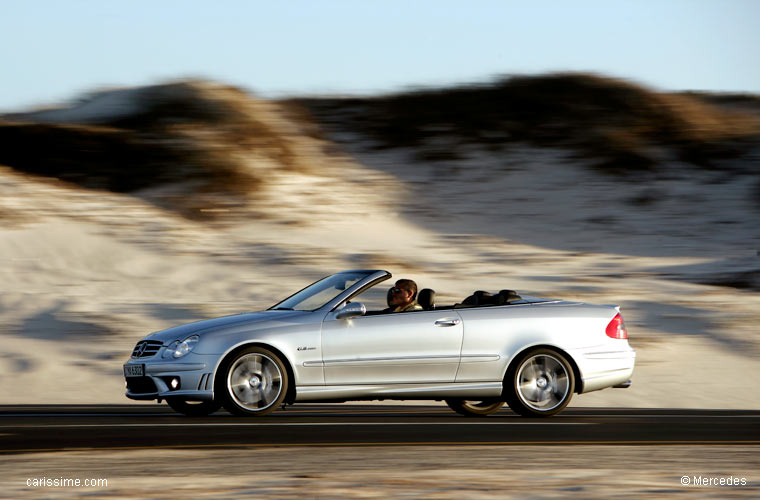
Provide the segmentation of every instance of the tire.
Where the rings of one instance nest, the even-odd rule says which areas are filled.
[[[479,401],[475,400],[448,399],[444,401],[450,408],[461,415],[470,416],[487,416],[497,412],[504,406],[504,401],[491,399]]]
[[[192,402],[180,399],[172,398],[167,398],[167,402],[170,407],[177,412],[190,417],[201,417],[210,415],[222,407],[221,402],[213,401]]]
[[[235,415],[250,416],[262,416],[268,414],[277,409],[286,397],[288,389],[288,375],[284,364],[275,354],[264,348],[253,346],[236,352],[224,363],[219,372],[222,376],[218,378],[217,393],[221,395],[222,404],[226,410]]]
[[[548,417],[556,414],[563,410],[571,400],[575,387],[574,373],[570,364],[563,356],[554,350],[541,348],[530,351],[522,356],[512,365],[505,378],[505,393],[507,401],[511,409],[522,416],[531,417]]]

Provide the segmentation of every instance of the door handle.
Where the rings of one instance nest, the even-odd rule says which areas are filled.
[[[435,326],[444,327],[456,326],[460,323],[460,319],[444,318],[445,319],[440,319],[434,322]]]

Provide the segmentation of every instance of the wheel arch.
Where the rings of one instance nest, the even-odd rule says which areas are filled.
[[[578,365],[574,358],[563,349],[551,344],[537,344],[524,348],[513,356],[508,365],[502,380],[503,386],[508,383],[507,379],[511,373],[516,368],[518,360],[522,358],[525,354],[533,350],[540,349],[547,349],[555,351],[566,359],[570,363],[575,381],[574,393],[579,394],[583,392],[583,382]]]
[[[287,393],[284,402],[290,404],[295,401],[296,393],[296,386],[293,366],[290,360],[280,349],[270,344],[258,341],[253,341],[240,344],[231,349],[221,357],[214,370],[214,391],[216,392],[217,388],[217,384],[222,382],[217,376],[221,367],[232,357],[244,349],[251,347],[258,347],[266,349],[270,351],[277,356],[283,363],[287,372],[288,380],[288,384]]]

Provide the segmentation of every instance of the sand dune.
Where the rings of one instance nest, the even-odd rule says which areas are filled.
[[[153,133],[147,145],[182,152],[154,178],[148,169],[133,172],[145,177],[136,189],[104,189],[90,173],[72,177],[70,163],[34,170],[7,163],[0,171],[0,277],[5,285],[0,300],[2,352],[0,356],[0,403],[124,403],[121,366],[136,341],[149,332],[196,319],[265,308],[310,281],[340,269],[364,267],[383,268],[437,290],[442,302],[459,300],[475,289],[513,288],[531,295],[620,304],[638,357],[633,388],[580,396],[571,404],[658,407],[758,408],[757,393],[760,309],[756,277],[760,265],[757,185],[757,144],[748,132],[739,151],[729,158],[711,158],[710,169],[667,154],[655,155],[657,168],[625,178],[596,169],[601,157],[579,156],[576,146],[501,139],[496,150],[473,142],[448,147],[445,137],[433,135],[424,144],[377,147],[377,139],[347,118],[366,110],[366,102],[314,104],[266,102],[220,84],[183,82],[183,105],[159,106],[164,86],[99,95],[77,106],[5,117],[7,128],[30,123],[47,126],[112,127],[128,135]],[[430,150],[456,150],[457,156],[431,159]],[[203,176],[217,166],[235,176]],[[44,148],[33,152],[36,161],[46,161]]]

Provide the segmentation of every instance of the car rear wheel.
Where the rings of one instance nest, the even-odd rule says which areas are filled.
[[[482,401],[455,399],[448,399],[444,401],[450,408],[461,415],[470,416],[488,416],[500,410],[504,406],[504,401],[491,399]]]
[[[219,388],[223,398],[223,405],[231,414],[261,416],[272,412],[282,403],[286,396],[288,387],[288,378],[287,371],[282,361],[273,353],[266,349],[254,346],[242,350],[234,354],[225,364],[220,372],[224,375],[219,379],[223,386]]]
[[[526,353],[512,365],[505,380],[505,391],[507,402],[512,410],[523,416],[530,417],[546,417],[557,414],[567,406],[574,392],[574,376],[572,368],[567,360],[556,351],[549,349],[536,349]]]
[[[193,417],[208,416],[222,407],[221,403],[214,401],[199,401],[201,402],[190,401],[174,398],[167,398],[167,402],[170,407],[179,413]]]

